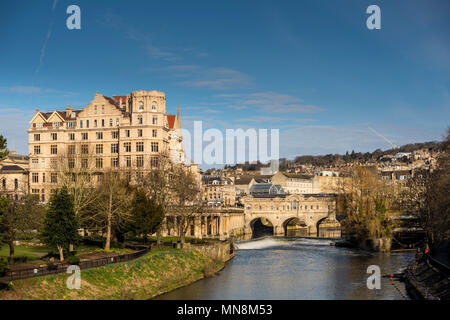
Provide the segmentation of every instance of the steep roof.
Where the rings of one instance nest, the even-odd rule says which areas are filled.
[[[21,167],[16,165],[6,165],[0,168],[0,172],[4,172],[19,171],[24,171],[26,170]]]
[[[175,119],[176,121],[176,115],[167,115],[167,117],[169,129],[174,129]]]

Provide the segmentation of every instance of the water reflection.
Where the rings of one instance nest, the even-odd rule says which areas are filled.
[[[336,248],[329,245],[331,241],[324,239],[297,239],[293,241],[282,241],[270,238],[237,245],[239,248],[235,257],[220,274],[212,278],[205,279],[157,298],[160,299],[334,299],[403,299],[388,279],[382,279],[381,290],[369,290],[366,286],[367,275],[366,270],[369,265],[379,265],[383,274],[394,272],[405,266],[415,258],[411,253],[392,253],[388,254],[370,253],[352,249],[342,248]],[[396,285],[404,291],[404,285],[396,281]]]

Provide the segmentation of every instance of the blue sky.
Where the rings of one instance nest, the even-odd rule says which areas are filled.
[[[79,109],[91,101],[96,91],[108,96],[125,94],[137,90],[158,90],[166,92],[168,112],[174,113],[180,105],[183,127],[191,129],[193,120],[204,120],[204,128],[280,128],[280,155],[289,158],[304,154],[343,153],[347,150],[368,151],[391,148],[389,144],[367,128],[373,128],[397,144],[441,139],[450,120],[450,4],[447,0],[399,1],[360,0],[234,1],[3,1],[0,5],[0,134],[7,136],[10,148],[27,154],[27,127],[36,107],[46,112],[69,105]],[[381,30],[367,30],[366,25],[366,7],[375,3],[381,7]],[[66,25],[66,7],[76,3],[81,9],[81,30],[67,30]]]

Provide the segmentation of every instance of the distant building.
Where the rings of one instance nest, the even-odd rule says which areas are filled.
[[[0,166],[0,195],[8,197],[16,200],[20,198],[23,194],[28,193],[29,189],[29,170],[29,156],[17,154],[15,151],[10,151],[9,155],[1,161]]]
[[[293,194],[309,194],[313,193],[313,179],[312,181],[313,176],[309,175],[301,174],[296,174],[283,172],[279,171],[273,176],[271,180],[273,184],[280,185],[282,186],[286,193]]]
[[[235,188],[233,181],[229,178],[225,178],[218,175],[206,175],[202,177],[202,199],[210,206],[235,206],[236,201],[236,197]]]
[[[271,183],[259,183],[257,184],[253,184],[250,189],[250,194],[254,197],[268,197],[281,195],[285,195],[285,192],[282,186],[279,185],[275,185]]]

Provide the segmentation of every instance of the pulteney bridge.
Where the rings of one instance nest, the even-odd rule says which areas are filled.
[[[273,235],[288,235],[288,230],[293,226],[300,229],[308,236],[331,237],[341,237],[341,225],[336,219],[335,211],[336,203],[336,195],[326,194],[306,194],[304,195],[291,195],[271,197],[257,197],[247,196],[241,199],[245,209],[235,208],[210,208],[204,213],[198,215],[193,218],[189,229],[186,235],[198,238],[216,238],[225,239],[233,236],[238,237],[251,238],[255,233],[258,223],[265,225],[268,228],[272,228]],[[177,223],[179,218],[175,215],[169,215],[164,221],[162,230],[163,236],[178,235]]]

